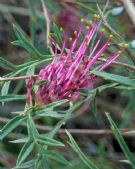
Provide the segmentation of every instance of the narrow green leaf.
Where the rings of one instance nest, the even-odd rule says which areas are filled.
[[[39,143],[40,143],[50,146],[64,146],[64,144],[60,142],[50,138],[46,136],[40,136],[42,135],[38,136],[38,139],[37,139]]]
[[[26,76],[30,76],[34,75],[35,71],[35,66],[33,65],[29,67],[26,73]],[[28,81],[28,80],[27,78],[26,81],[26,85]]]
[[[20,165],[14,168],[17,169],[26,169],[27,168],[28,169],[34,166],[34,163],[35,159],[28,161],[24,163],[23,163]]]
[[[39,153],[36,160],[35,159],[35,163],[34,168],[37,169],[39,169],[42,165],[42,168],[46,169],[50,169],[50,167],[46,158],[46,151],[42,145],[39,145],[39,149],[40,147],[39,152]]]
[[[20,166],[23,162],[28,156],[32,151],[35,145],[35,142],[31,141],[33,140],[28,140],[28,142],[26,142],[22,148],[20,153],[19,154],[17,161],[17,166]]]
[[[62,38],[60,30],[58,26],[54,23],[53,24],[53,28],[55,35],[55,37],[57,41],[60,46],[62,45]]]
[[[44,112],[45,113],[51,111],[53,111],[53,109],[59,106],[61,106],[69,102],[67,101],[69,100],[64,99],[66,100],[62,100],[51,103],[41,107],[37,107],[35,108],[33,113],[37,115],[40,114],[42,114]]]
[[[90,160],[86,157],[86,156],[81,150],[71,135],[67,130],[66,132],[69,138],[71,143],[69,143],[69,144],[78,155],[85,165],[90,169],[98,169],[98,167]]]
[[[108,73],[105,72],[95,71],[90,72],[107,80],[109,80],[114,81],[118,83],[130,86],[135,87],[135,81],[130,79],[127,77],[122,76]]]
[[[18,143],[26,143],[28,141],[28,137],[26,138],[19,139],[11,141],[8,142],[15,143],[15,144]]]
[[[42,165],[44,168],[45,169],[50,169],[50,166],[46,158],[45,151],[46,150],[42,147],[41,147],[42,161]]]
[[[45,154],[47,157],[52,159],[63,164],[67,165],[71,165],[69,161],[67,161],[64,157],[57,153],[51,152],[46,150],[46,154]]]
[[[29,66],[31,66],[36,63],[40,61],[41,60],[32,60],[32,61],[24,63],[20,65],[16,66],[18,70],[22,68],[29,68]]]
[[[127,145],[118,129],[111,117],[107,112],[106,115],[111,125],[112,130],[119,144],[125,155],[129,161],[133,169],[135,169],[135,162],[133,154],[131,153]]]
[[[93,113],[97,114],[97,109],[96,98],[98,91],[98,89],[93,95],[93,96],[91,104],[91,108]]]
[[[35,65],[34,67],[33,65],[29,67],[26,73],[26,76],[30,76],[34,75],[35,69]]]
[[[100,86],[95,89],[96,91],[97,89],[98,93],[100,93],[107,89],[115,87],[119,84],[117,83],[111,83],[107,84]]]
[[[56,118],[60,119],[64,117],[66,112],[61,114],[62,113],[59,113],[55,111],[47,111],[46,113],[46,110],[42,110],[39,112],[38,110],[38,116],[45,117],[49,117]],[[35,111],[35,113],[36,113],[36,112]]]
[[[51,110],[53,110],[53,108],[64,105],[65,104],[69,102],[67,99],[63,99],[63,100],[58,101],[48,104],[44,107],[46,107],[46,109]]]
[[[9,121],[0,131],[0,140],[5,139],[3,138],[7,135],[19,125],[26,120],[26,117],[22,116],[17,116],[12,119],[10,120]]]
[[[24,95],[8,95],[4,96],[0,96],[0,102],[4,102],[13,101],[18,100],[16,101],[21,100],[25,100],[26,98],[26,96]]]
[[[93,89],[94,90],[89,91],[85,89],[80,88],[80,89],[77,90],[81,93],[81,95],[86,97],[87,96],[90,94],[91,94],[97,91],[99,93],[100,93],[109,88],[112,88],[117,86],[119,84],[117,83],[108,83],[110,84],[106,84]]]
[[[28,134],[31,140],[35,140],[39,135],[39,134],[37,130],[33,120],[30,114],[30,111],[28,115],[27,126],[28,130]]]
[[[8,94],[9,88],[11,82],[9,81],[7,82],[5,82],[1,90],[1,96],[4,96]]]
[[[19,41],[21,40],[16,40],[12,42],[11,41],[12,45],[19,46],[23,46],[21,42]]]
[[[0,67],[4,69],[14,71],[16,69],[15,65],[1,57],[0,58]]]
[[[54,35],[53,35],[56,40],[58,44],[58,48],[60,48],[61,47],[63,42],[62,38],[62,34],[59,27],[58,28],[58,24],[57,26],[54,22],[53,25],[53,27]],[[67,51],[67,49],[65,48],[66,53]]]
[[[24,36],[21,30],[15,25],[13,25],[13,28],[16,35],[18,39],[17,41],[13,42],[12,43],[12,44],[17,45],[18,45],[24,48],[31,54],[36,58],[40,59],[45,58],[45,55],[41,54],[32,44],[32,43],[27,40]]]
[[[130,87],[122,85],[119,85],[114,88],[124,90],[130,90],[128,91],[132,90],[135,90],[135,87]]]
[[[42,163],[42,155],[40,154],[39,153],[35,161],[34,167],[35,169],[39,169],[41,167]]]

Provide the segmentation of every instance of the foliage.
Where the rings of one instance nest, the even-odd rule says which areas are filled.
[[[16,103],[16,101],[24,104],[24,111],[15,112],[14,117],[9,120],[0,130],[0,139],[2,144],[4,145],[7,138],[12,133],[16,133],[16,131],[23,132],[23,137],[15,140],[11,139],[10,143],[17,145],[19,148],[22,147],[18,154],[17,160],[14,169],[28,168],[29,169],[33,168],[36,169],[40,168],[51,169],[56,162],[58,164],[53,168],[70,168],[72,169],[79,168],[99,169],[104,167],[103,164],[95,160],[92,155],[90,157],[83,152],[80,147],[77,139],[71,135],[69,131],[65,131],[69,139],[67,142],[65,137],[60,141],[56,136],[62,126],[64,128],[66,123],[77,116],[81,115],[80,111],[87,105],[90,104],[90,108],[89,112],[93,112],[96,121],[99,114],[99,109],[97,103],[97,98],[112,90],[129,99],[127,105],[123,109],[124,116],[120,125],[121,126],[127,127],[132,117],[132,114],[135,110],[134,102],[135,78],[134,73],[135,69],[134,62],[135,64],[133,44],[129,48],[125,48],[123,59],[127,62],[123,66],[122,62],[115,63],[115,69],[111,72],[99,71],[98,70],[104,61],[104,57],[95,64],[90,72],[94,76],[105,81],[103,83],[93,86],[89,91],[82,88],[77,89],[81,95],[81,99],[73,103],[66,99],[57,101],[44,105],[40,105],[40,106],[32,104],[29,107],[26,103],[26,94],[20,90],[26,88],[27,80],[23,80],[22,84],[16,82],[16,91],[13,90],[11,80],[3,81],[0,82],[1,90],[0,102],[5,105],[9,102]],[[34,1],[29,0],[28,5],[30,12],[30,37],[26,36],[21,27],[13,24],[13,29],[17,40],[13,41],[12,44],[25,49],[29,54],[26,60],[26,63],[18,64],[13,63],[2,57],[0,57],[0,68],[6,72],[2,77],[2,79],[13,78],[20,75],[25,76],[32,76],[36,74],[37,70],[39,70],[41,66],[48,64],[52,59],[53,53],[51,53],[47,47],[41,50],[36,42],[36,28],[40,28],[43,32],[44,28],[48,23],[44,22],[44,18],[43,14],[36,10],[35,7],[37,5],[41,6],[41,1],[39,0]],[[118,20],[114,17],[119,17],[123,11],[123,6],[119,7],[111,8],[111,11],[108,7],[109,1],[105,4],[98,5],[92,2],[72,1],[72,5],[65,3],[55,3],[52,1],[47,1],[46,7],[55,14],[62,11],[61,5],[71,8],[74,13],[80,12],[81,16],[89,14],[89,18],[95,13],[99,13],[101,18],[100,24],[100,28],[106,27],[106,37],[111,31],[114,35],[112,42],[115,44],[115,51],[119,48],[123,48],[123,42],[127,41],[126,35],[123,35],[124,28],[117,24]],[[117,126],[109,114],[107,113],[106,115],[111,127],[113,133],[127,159],[126,162],[134,169],[135,169],[135,158],[128,147]],[[57,42],[58,50],[61,50],[63,38],[62,33],[63,29],[59,25],[54,22],[51,26],[51,35]],[[76,154],[80,161],[78,162],[71,157],[62,153],[62,149],[66,149],[67,143]],[[52,126],[48,129],[45,125],[46,133],[41,132],[39,122],[41,122],[44,126],[46,118]],[[39,87],[48,83],[47,79],[35,84],[33,90],[38,91]],[[96,33],[93,41],[90,46],[90,51],[95,44],[95,41],[98,36]],[[68,42],[64,52],[69,52],[68,46],[70,42]],[[104,160],[108,168],[114,168],[106,162],[107,160]],[[130,134],[134,134],[134,130],[127,133]],[[102,151],[98,158],[102,158]],[[120,35],[116,32],[120,32]],[[106,159],[105,155],[103,158]]]

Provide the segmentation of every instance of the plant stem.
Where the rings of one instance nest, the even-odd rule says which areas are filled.
[[[91,136],[96,138],[97,137],[112,136],[114,136],[112,131],[109,129],[68,129],[68,130],[71,134],[79,136],[82,135],[86,135],[91,137]],[[125,132],[127,132],[135,129],[131,128],[123,128],[121,129],[120,130],[120,131],[123,137],[125,137],[134,138],[135,136],[135,134],[129,134]],[[45,126],[41,125],[36,125],[36,127],[39,131],[44,132],[48,132],[52,130],[52,127]],[[8,122],[9,120],[8,118],[0,117],[0,124],[4,124]],[[57,135],[62,134],[60,135],[66,134],[65,129],[59,129],[56,134],[59,134]],[[21,126],[23,127],[27,127],[26,124],[22,124]]]

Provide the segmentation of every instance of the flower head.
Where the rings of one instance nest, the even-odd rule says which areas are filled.
[[[62,47],[61,52],[58,57],[57,50],[57,44],[53,39],[52,42],[55,47],[55,52],[53,60],[49,65],[44,68],[40,70],[39,75],[37,79],[37,83],[46,80],[48,81],[39,87],[38,90],[34,93],[34,97],[35,103],[39,105],[51,103],[51,102],[63,99],[67,99],[73,102],[77,100],[77,99],[81,97],[79,92],[78,90],[79,88],[88,89],[88,90],[92,89],[95,82],[96,77],[95,76],[90,74],[89,71],[91,68],[95,63],[103,54],[108,48],[109,45],[111,41],[112,35],[109,36],[103,44],[102,40],[104,35],[104,30],[102,29],[99,34],[99,36],[93,48],[90,53],[86,55],[88,53],[89,45],[92,41],[94,37],[94,36],[98,30],[99,20],[99,15],[95,15],[93,22],[92,21],[88,21],[88,25],[86,28],[85,36],[81,42],[80,45],[78,45],[80,37],[82,33],[82,27],[78,32],[76,31],[74,32],[75,36],[74,40],[70,39],[72,41],[69,49],[68,52],[65,52],[66,45],[67,43],[67,39],[65,33],[64,34],[64,39]],[[104,70],[107,67],[122,53],[123,48],[122,50],[115,53],[102,65],[97,69],[100,71]],[[29,98],[31,87],[33,82],[32,80],[34,79],[29,79],[28,85],[27,88],[28,88],[27,97],[28,98],[27,103],[30,103]],[[83,18],[80,22],[84,22]]]

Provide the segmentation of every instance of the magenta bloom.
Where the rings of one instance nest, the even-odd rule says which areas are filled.
[[[95,76],[90,74],[89,71],[91,68],[100,57],[107,49],[110,43],[110,40],[111,36],[109,36],[106,40],[106,42],[102,43],[102,39],[104,34],[104,30],[99,33],[99,37],[94,46],[91,52],[88,54],[89,45],[92,41],[95,34],[97,32],[99,21],[98,15],[96,15],[93,22],[89,22],[89,26],[87,26],[87,29],[85,33],[85,37],[82,41],[80,45],[79,44],[78,45],[80,36],[82,32],[81,28],[78,34],[75,30],[75,37],[71,44],[70,48],[66,54],[65,50],[67,41],[65,33],[64,34],[64,39],[62,47],[61,52],[58,56],[57,51],[57,44],[53,41],[54,46],[55,44],[55,53],[53,61],[47,66],[43,69],[40,70],[39,75],[36,82],[41,82],[39,81],[47,80],[47,83],[43,84],[39,88],[32,96],[35,101],[36,106],[37,105],[41,105],[46,104],[63,99],[67,99],[73,102],[80,98],[81,97],[79,92],[78,89],[81,88],[89,90],[93,88],[93,84],[95,83]],[[121,51],[115,53],[97,70],[101,71],[103,70],[111,64],[121,53]],[[27,102],[29,105],[30,101],[30,92],[32,88],[33,82],[32,78],[30,78],[28,83],[27,86]]]

